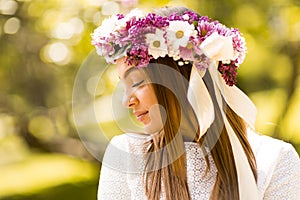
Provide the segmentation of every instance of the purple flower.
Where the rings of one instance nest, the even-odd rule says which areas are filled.
[[[199,19],[197,29],[199,38],[201,42],[203,41],[210,35],[215,31],[216,31],[216,27],[217,21],[213,21],[209,18],[207,16],[203,16]]]
[[[160,16],[154,13],[150,13],[145,16],[137,10],[138,15],[133,13],[128,15],[117,14],[105,21],[105,24],[100,27],[92,35],[92,43],[96,48],[98,54],[104,56],[107,62],[113,62],[117,59],[125,56],[127,64],[138,67],[144,67],[148,65],[151,59],[164,56],[166,54],[174,58],[174,60],[180,59],[191,62],[199,69],[203,70],[207,69],[212,61],[205,55],[200,47],[203,41],[213,34],[217,34],[221,36],[227,37],[227,41],[232,39],[232,45],[234,52],[234,56],[231,61],[225,60],[219,62],[218,69],[225,81],[230,86],[236,84],[237,68],[243,62],[247,50],[244,39],[238,29],[230,28],[206,16],[200,16],[196,13],[191,11],[187,11],[182,14],[178,14],[174,13],[167,17]],[[157,54],[157,51],[152,51],[154,47],[157,48],[162,47],[165,51],[161,54]],[[148,38],[152,35],[158,34],[157,30],[161,31],[158,38]],[[183,24],[187,26],[190,32],[188,32]],[[180,30],[179,25],[182,25]]]
[[[167,18],[171,21],[177,21],[178,20],[183,21],[183,19],[181,15],[176,15],[178,14],[174,13],[172,14]]]
[[[241,33],[236,29],[232,28],[231,31],[231,35],[233,39],[233,46],[235,51],[238,52],[238,56],[236,60],[236,64],[239,65],[244,61],[247,50],[246,45],[245,39],[242,36],[241,38]]]
[[[205,56],[203,52],[200,48],[200,44],[197,38],[191,37],[187,47],[179,47],[179,55],[182,59],[186,60],[191,61],[194,63],[197,68],[202,69],[207,69],[209,65],[210,60]]]
[[[185,47],[179,46],[179,56],[184,60],[193,60],[194,58],[193,53],[194,55],[194,52],[192,48],[190,49]]]
[[[124,15],[122,14],[117,14],[118,20],[125,18],[124,17]]]
[[[191,11],[187,11],[183,13],[183,17],[185,15],[189,16],[189,22],[192,23],[196,21],[196,23],[199,19],[199,15],[196,13]]]
[[[197,54],[195,57],[194,64],[196,67],[197,68],[201,70],[204,70],[208,69],[209,66],[211,61],[206,55],[202,53],[203,54]]]
[[[128,65],[130,65],[138,67],[143,67],[147,65],[152,57],[148,54],[148,48],[144,45],[136,44],[131,48],[127,54],[128,55],[125,61]]]
[[[237,74],[237,69],[238,67],[233,60],[229,64],[225,64],[221,62],[219,62],[219,64],[218,69],[221,74],[227,85],[232,86],[236,84],[237,82],[237,78],[236,80]]]

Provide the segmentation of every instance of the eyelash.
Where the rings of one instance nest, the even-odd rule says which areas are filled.
[[[145,81],[143,80],[139,82],[132,85],[132,87],[136,87],[140,85]]]

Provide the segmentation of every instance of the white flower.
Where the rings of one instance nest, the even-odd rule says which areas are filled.
[[[133,9],[131,12],[124,16],[124,18],[120,19],[119,18],[117,15],[113,15],[110,17],[103,20],[101,26],[100,26],[95,30],[93,35],[94,35],[95,38],[105,37],[109,37],[110,35],[110,34],[123,28],[126,27],[126,22],[130,20],[131,18],[135,17],[138,19],[144,17],[144,13],[141,10],[137,9]]]
[[[132,17],[136,17],[138,19],[144,17],[145,15],[143,11],[137,8],[132,10],[124,17],[126,20],[126,21],[130,20]]]
[[[185,14],[181,17],[185,20],[189,20],[189,15],[187,14]]]
[[[164,31],[160,30],[161,29],[156,29],[156,30],[155,34],[150,33],[146,34],[146,41],[149,46],[148,49],[148,53],[154,57],[156,59],[159,57],[164,57],[168,52],[166,42],[164,38]]]
[[[170,51],[174,53],[172,54],[178,54],[179,50],[179,46],[186,47],[188,43],[190,36],[192,36],[195,32],[194,33],[195,28],[193,24],[190,24],[186,21],[171,21],[169,22],[169,26],[167,29],[167,36],[168,46],[170,47]]]
[[[111,16],[111,17],[104,19],[101,25],[95,30],[93,34],[95,38],[105,37],[109,37],[109,35],[113,32],[118,29],[119,25],[118,22],[119,24],[118,16],[114,15]]]
[[[117,29],[123,28],[126,27],[126,22],[130,20],[134,17],[136,17],[136,19],[139,19],[145,16],[144,12],[141,10],[137,8],[132,10],[129,13],[124,16],[125,17],[119,20],[118,21],[118,26],[117,24],[118,28]]]

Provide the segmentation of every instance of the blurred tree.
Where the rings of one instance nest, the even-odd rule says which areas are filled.
[[[118,12],[125,12],[137,5],[138,0],[102,1],[93,0],[29,1],[0,0],[0,45],[1,49],[0,58],[0,113],[13,118],[16,133],[32,148],[47,152],[62,152],[83,158],[94,159],[80,142],[72,117],[72,91],[76,75],[83,61],[94,48],[90,44],[90,34],[105,16]],[[259,110],[258,123],[258,129],[266,134],[290,141],[300,150],[299,124],[293,122],[289,123],[290,119],[299,119],[300,105],[296,101],[300,99],[299,79],[300,7],[298,0],[273,0],[259,1],[237,0],[223,1],[219,0],[203,1],[177,1],[141,0],[137,6],[150,9],[154,5],[186,5],[203,15],[207,15],[229,26],[238,27],[244,34],[248,43],[248,56],[239,71],[238,85],[250,95],[257,105]],[[110,94],[114,84],[112,79],[108,78],[98,84],[98,92],[95,98],[99,100]],[[105,148],[104,143],[102,147],[96,146],[92,147],[101,154]],[[110,127],[115,126],[108,122],[106,130],[113,131]],[[84,89],[88,90],[88,85],[82,85]],[[5,137],[7,133],[1,133],[1,137]],[[101,59],[99,65],[105,65]],[[86,79],[90,82],[98,79]],[[92,143],[94,138],[87,139]]]
[[[4,28],[0,38],[1,52],[1,73],[2,77],[1,82],[1,112],[14,116],[15,122],[19,129],[19,133],[31,147],[49,151],[52,145],[44,145],[44,141],[36,136],[29,127],[32,118],[38,115],[43,115],[48,118],[50,122],[50,126],[55,126],[53,116],[49,116],[49,110],[56,106],[65,106],[65,99],[56,98],[56,102],[48,102],[56,92],[59,79],[63,72],[62,70],[58,71],[55,67],[43,62],[40,57],[40,51],[43,47],[50,39],[47,35],[36,28],[38,19],[29,15],[30,6],[34,6],[35,2],[19,2],[15,5],[18,7],[13,15],[1,15],[1,21],[4,22]],[[16,32],[8,32],[10,28],[14,28],[15,24],[8,24],[11,19],[16,19],[20,22]],[[40,7],[41,10],[46,8]],[[65,115],[68,113],[62,113]]]
[[[85,124],[78,125],[73,121],[72,104],[72,97],[73,87],[78,84],[82,91],[82,100],[89,95],[96,100],[97,112],[98,116],[106,122],[100,123],[102,131],[106,132],[109,138],[120,132],[116,123],[107,120],[109,114],[105,105],[112,102],[109,98],[118,80],[112,75],[116,72],[112,69],[107,70],[103,80],[98,81],[98,74],[102,73],[105,66],[104,60],[96,57],[91,44],[90,35],[93,31],[107,15],[127,11],[136,6],[150,10],[155,5],[159,7],[167,4],[172,5],[185,5],[198,12],[220,21],[230,27],[238,27],[245,37],[248,44],[248,54],[244,63],[239,69],[238,86],[244,90],[253,100],[258,108],[257,129],[264,134],[271,135],[293,143],[300,154],[300,126],[299,122],[300,98],[299,66],[300,62],[300,5],[298,0],[232,0],[228,1],[216,0],[205,1],[175,0],[139,0],[106,0],[54,0],[50,1],[34,0],[30,1],[20,0],[0,0],[0,142],[13,135],[26,143],[30,151],[53,152],[59,152],[94,161],[101,158],[105,148],[106,142],[96,137],[100,125],[90,119],[90,115],[82,114]],[[91,69],[92,75],[86,70],[86,75],[81,83],[76,81],[76,76],[82,66]],[[84,109],[88,112],[95,107],[89,103]],[[78,126],[86,130],[80,136],[77,132]]]

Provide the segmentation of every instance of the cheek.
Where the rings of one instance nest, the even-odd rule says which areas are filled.
[[[152,86],[144,86],[144,87],[139,89],[136,93],[136,95],[140,101],[140,102],[143,106],[144,107],[150,109],[153,105],[158,103],[156,97],[152,88],[150,87]]]
[[[148,93],[147,97],[147,101],[148,101],[150,105],[157,104],[158,104],[158,102],[156,96],[152,87],[150,86],[148,86],[148,88],[147,95]]]
[[[163,129],[163,126],[165,122],[165,117],[162,117],[166,114],[162,113],[161,112],[161,106],[158,104],[153,104],[149,111],[150,122],[147,124],[146,124],[144,128],[145,132],[149,134],[153,134],[158,132]]]

